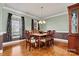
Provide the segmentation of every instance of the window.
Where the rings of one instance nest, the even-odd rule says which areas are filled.
[[[21,21],[21,17],[13,15],[12,18],[12,38],[20,38],[22,35],[22,26]]]

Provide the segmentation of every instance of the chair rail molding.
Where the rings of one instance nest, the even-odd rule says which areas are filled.
[[[69,31],[57,31],[55,32],[65,33],[69,33]]]
[[[2,35],[7,32],[0,32],[0,35]]]

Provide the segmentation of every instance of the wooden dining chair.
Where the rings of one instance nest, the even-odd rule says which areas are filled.
[[[51,38],[52,34],[50,29],[48,32],[47,30],[47,35],[41,38],[40,42],[44,43],[45,47],[48,47],[46,46],[51,44]]]
[[[49,47],[51,45],[52,33],[52,31],[50,30],[46,32],[48,33],[47,34],[46,39]]]
[[[55,32],[57,31],[53,30],[52,33],[51,40],[51,44],[55,45],[54,44],[54,42]]]
[[[36,46],[36,42],[37,42],[34,36],[31,36],[31,33],[28,31],[26,31],[26,49],[28,45],[29,46],[29,50],[32,50],[30,49],[34,46],[32,45]]]
[[[40,45],[43,43],[46,48],[47,44],[46,36],[42,36],[44,37],[41,37],[40,41]]]
[[[48,32],[47,30],[46,42],[47,40],[48,46],[54,45],[54,38],[55,30],[51,31],[50,29]]]

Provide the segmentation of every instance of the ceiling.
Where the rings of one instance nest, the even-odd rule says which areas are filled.
[[[73,3],[6,3],[5,6],[11,8],[15,9],[16,10],[21,11],[30,15],[37,17],[41,17],[41,6],[45,7],[42,9],[42,17],[45,18],[53,15],[56,14],[64,12],[66,12],[67,8],[67,6],[71,5]]]

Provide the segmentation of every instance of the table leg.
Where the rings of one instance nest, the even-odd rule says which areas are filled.
[[[39,36],[38,40],[39,46],[39,50],[40,48],[40,41],[41,37]]]

